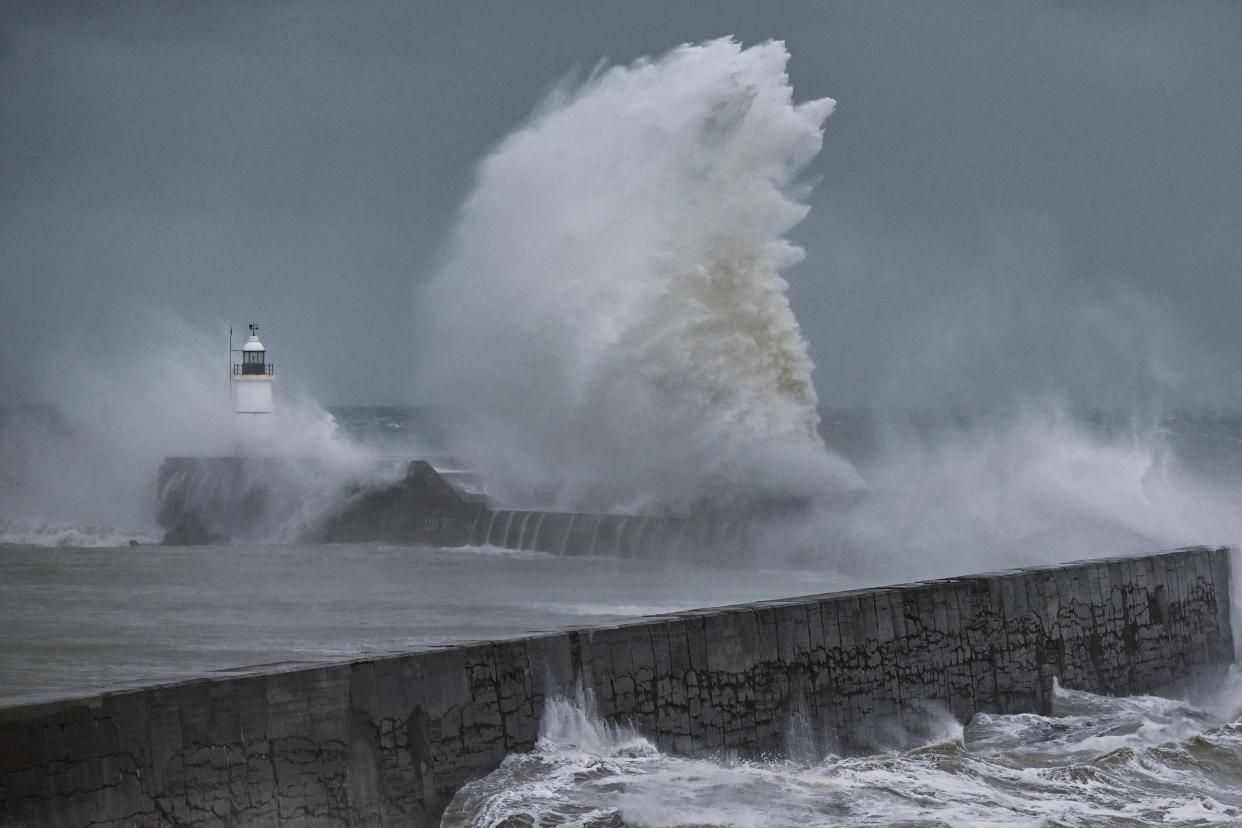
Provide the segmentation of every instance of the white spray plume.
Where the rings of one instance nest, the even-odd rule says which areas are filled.
[[[599,492],[582,481],[612,483],[611,502],[560,502],[562,506],[630,508],[707,500],[719,503],[762,497],[817,496],[857,485],[854,468],[826,448],[817,432],[818,417],[807,346],[789,305],[783,271],[803,254],[784,237],[807,214],[799,174],[822,147],[822,124],[835,105],[827,98],[795,104],[786,72],[788,53],[779,41],[744,48],[730,38],[677,48],[662,57],[596,71],[580,88],[558,91],[484,160],[438,272],[421,293],[417,317],[419,376],[424,399],[472,413],[471,443],[463,448],[491,471],[525,479],[578,481],[566,490]]]

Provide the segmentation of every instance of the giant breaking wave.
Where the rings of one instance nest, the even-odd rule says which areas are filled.
[[[812,498],[857,485],[851,465],[827,449],[820,437],[808,347],[789,305],[783,271],[803,255],[785,236],[807,213],[801,174],[822,146],[822,124],[835,105],[828,97],[795,104],[786,72],[788,53],[779,41],[745,48],[729,38],[675,49],[663,57],[599,69],[578,85],[562,84],[484,160],[437,273],[421,293],[416,317],[421,397],[472,415],[461,450],[495,476],[542,486],[558,507],[601,509],[743,505],[771,499]]]

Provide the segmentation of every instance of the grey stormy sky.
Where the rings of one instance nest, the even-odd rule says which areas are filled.
[[[790,272],[791,300],[812,348],[819,394],[827,404],[963,405],[1050,393],[1097,405],[1152,401],[1242,405],[1242,3],[899,2],[742,2],[4,3],[0,19],[0,403],[41,399],[58,362],[143,341],[133,322],[147,311],[180,317],[201,330],[259,320],[284,378],[327,404],[410,402],[412,290],[430,271],[478,161],[566,73],[728,34],[749,43],[775,38],[787,42],[794,95],[838,99],[813,176],[810,216],[794,234],[808,258]]]

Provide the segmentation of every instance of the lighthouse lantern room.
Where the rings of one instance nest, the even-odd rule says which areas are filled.
[[[274,365],[266,361],[266,351],[258,336],[258,324],[250,323],[250,336],[240,350],[241,358],[240,364],[232,361],[232,355],[237,352],[230,345],[231,383],[234,411],[240,414],[268,414],[273,412],[273,397]]]

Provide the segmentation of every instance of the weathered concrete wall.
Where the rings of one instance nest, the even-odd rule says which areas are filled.
[[[64,702],[0,710],[0,824],[33,826],[251,824],[341,825],[430,825],[463,783],[492,771],[507,753],[532,748],[545,696],[571,693],[577,680],[594,691],[602,715],[626,718],[668,751],[780,752],[792,718],[811,721],[821,746],[864,750],[910,723],[928,706],[942,706],[964,720],[977,711],[1044,711],[1054,675],[1070,686],[1114,695],[1161,690],[1223,668],[1234,656],[1229,623],[1229,551],[1198,548],[1139,558],[1092,562],[689,612],[622,625],[296,669],[268,668]]]

